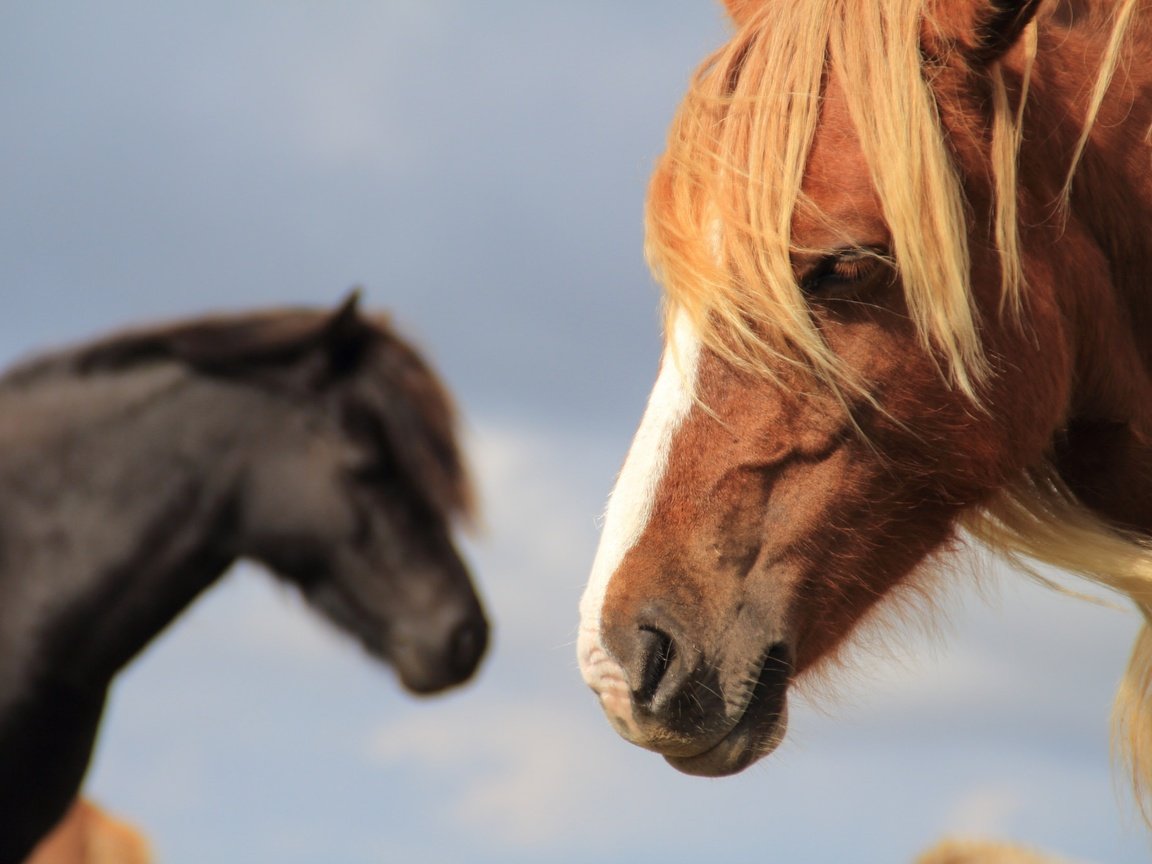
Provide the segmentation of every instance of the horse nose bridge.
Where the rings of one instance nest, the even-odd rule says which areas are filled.
[[[423,560],[408,567],[386,597],[378,598],[390,608],[396,626],[403,628],[408,621],[414,631],[422,631],[431,639],[437,639],[456,628],[459,622],[485,622],[484,604],[479,587],[472,577],[471,571],[454,547],[449,544],[439,549],[437,557],[430,560]]]

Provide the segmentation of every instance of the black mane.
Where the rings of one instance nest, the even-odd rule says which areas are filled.
[[[371,439],[372,447],[387,448],[415,488],[421,489],[435,510],[445,516],[470,516],[473,498],[456,438],[456,413],[446,389],[418,352],[397,334],[386,314],[364,315],[358,308],[358,293],[354,293],[334,310],[297,307],[210,316],[164,325],[123,331],[81,346],[33,358],[13,368],[0,379],[0,387],[28,388],[57,377],[128,373],[156,363],[178,363],[195,374],[220,377],[315,395],[324,392],[336,393],[342,403],[341,413],[350,433]]]

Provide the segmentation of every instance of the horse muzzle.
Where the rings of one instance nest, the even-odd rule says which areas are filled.
[[[486,651],[489,635],[489,625],[481,610],[470,605],[462,609],[449,607],[416,621],[400,620],[391,627],[383,653],[394,668],[404,687],[413,693],[426,694],[437,692],[462,683],[472,676]]]
[[[720,776],[736,773],[772,751],[782,739],[786,725],[786,694],[792,675],[791,653],[785,642],[772,643],[753,653],[737,648],[728,652],[730,657],[710,656],[697,648],[685,630],[666,616],[646,613],[630,625],[605,627],[602,631],[582,627],[577,646],[583,677],[599,698],[610,723],[630,742],[662,754],[672,766],[688,774]]]

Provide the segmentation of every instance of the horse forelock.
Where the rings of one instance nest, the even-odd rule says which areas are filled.
[[[936,0],[801,0],[788,4],[767,4],[698,69],[670,130],[667,148],[654,173],[648,199],[646,253],[655,275],[665,288],[669,321],[683,310],[711,349],[740,367],[774,378],[783,364],[797,366],[834,389],[852,391],[861,384],[823,342],[810,316],[792,266],[792,254],[823,251],[800,248],[792,234],[794,216],[819,211],[821,202],[805,196],[804,180],[830,76],[838,80],[891,237],[891,256],[920,339],[955,385],[976,404],[990,369],[980,331],[989,315],[1020,316],[1026,292],[1017,214],[1020,131],[1036,43],[1036,23],[1029,25],[1022,38],[1024,69],[1011,95],[998,62],[969,68],[958,45],[936,54],[924,48],[925,29],[936,25]],[[964,184],[975,179],[989,186],[991,245],[999,257],[1001,308],[978,308],[971,285],[969,238],[974,218]],[[964,107],[947,104],[956,95],[937,86],[943,67],[947,64],[978,77],[990,95],[984,116],[969,118],[978,135],[988,135],[979,165],[961,164],[943,116],[963,115]],[[1103,59],[1094,92],[1102,95],[1115,66],[1115,45]],[[1132,3],[1125,0],[1112,37],[1116,44],[1127,26]],[[1096,107],[1089,107],[1084,136],[1094,120]]]

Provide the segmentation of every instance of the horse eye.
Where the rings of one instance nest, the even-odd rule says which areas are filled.
[[[824,256],[804,275],[800,283],[801,290],[807,296],[832,298],[848,296],[887,267],[885,251],[880,249],[851,247]]]
[[[383,486],[395,481],[397,476],[397,465],[387,454],[375,453],[349,467],[348,472],[352,479],[365,485],[377,487]]]
[[[382,482],[386,479],[387,475],[380,465],[369,463],[355,466],[349,470],[349,475],[354,479],[361,482],[373,485]]]

